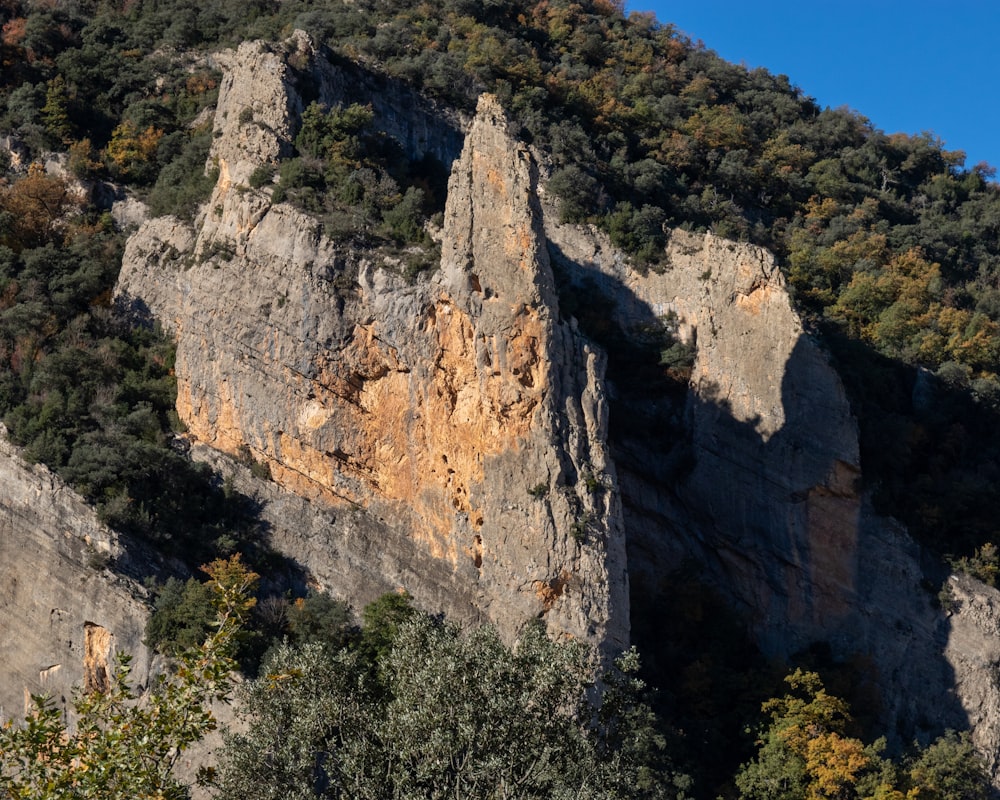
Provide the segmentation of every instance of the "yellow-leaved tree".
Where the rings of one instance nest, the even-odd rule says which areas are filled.
[[[869,746],[850,734],[852,723],[847,702],[827,692],[818,674],[797,669],[785,679],[791,691],[762,705],[762,711],[770,716],[770,724],[760,732],[757,757],[742,766],[735,780],[742,800],[985,800],[992,795],[982,759],[967,736],[949,732],[924,749],[912,753],[900,763],[894,763],[881,755],[886,743],[881,738]]]
[[[150,126],[141,131],[131,120],[126,120],[115,128],[106,149],[107,158],[112,174],[120,178],[144,183],[154,179],[157,171],[155,161],[158,146],[163,135],[163,130]]]

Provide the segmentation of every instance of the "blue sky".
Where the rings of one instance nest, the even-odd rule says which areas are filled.
[[[823,106],[849,106],[869,118],[875,127],[889,133],[930,131],[944,141],[947,150],[965,150],[967,167],[985,160],[1000,169],[1000,4],[997,0],[910,0],[837,0],[740,0],[627,0],[627,10],[652,11],[661,22],[669,22],[727,60],[788,75],[792,82]]]

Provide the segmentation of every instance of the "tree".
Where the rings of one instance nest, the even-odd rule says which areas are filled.
[[[306,597],[296,599],[287,610],[287,622],[288,632],[292,640],[297,643],[318,642],[337,649],[347,644],[352,634],[350,607],[344,602],[334,599],[330,595],[310,590]]]
[[[156,177],[156,167],[155,158],[158,146],[163,135],[163,131],[151,125],[142,131],[130,120],[126,120],[115,128],[106,149],[106,153],[112,173],[118,177],[140,183],[148,183]]]
[[[553,173],[546,187],[559,201],[560,222],[579,223],[586,221],[594,208],[598,191],[597,181],[589,174],[576,165],[569,165]]]
[[[917,752],[903,770],[882,756],[883,738],[866,747],[859,739],[847,735],[851,720],[847,703],[827,693],[818,674],[798,669],[785,678],[792,691],[782,697],[769,700],[761,708],[771,716],[771,724],[762,732],[757,758],[742,766],[736,778],[741,800],[946,800],[983,800],[991,794],[982,759],[967,736],[949,732],[925,749]]]
[[[15,250],[39,245],[52,235],[55,224],[74,204],[63,179],[48,176],[41,164],[32,163],[26,176],[6,188],[0,188],[0,210],[11,214],[9,233],[0,232],[0,240]]]
[[[588,719],[584,702],[590,672],[587,649],[578,643],[553,643],[538,625],[526,630],[516,648],[505,648],[494,628],[484,627],[462,636],[455,627],[438,625],[425,616],[401,630],[387,661],[389,700],[385,727],[392,780],[423,797],[551,797],[595,783],[599,766],[581,719]]]
[[[909,769],[909,778],[912,785],[919,788],[918,800],[985,800],[992,795],[989,784],[985,777],[985,767],[982,755],[976,750],[968,734],[949,731],[915,757]]]
[[[424,193],[420,188],[412,186],[405,191],[398,203],[384,211],[383,216],[384,227],[389,236],[401,244],[409,242],[419,241],[423,232],[423,208],[425,204]]]
[[[370,665],[376,665],[389,654],[402,625],[412,617],[415,612],[411,604],[412,598],[408,593],[386,593],[375,601],[365,606],[362,612],[363,629],[360,647],[365,658]]]
[[[41,111],[42,116],[47,130],[52,137],[61,144],[69,144],[72,139],[72,125],[68,111],[68,100],[65,80],[60,74],[47,83],[46,101]]]
[[[671,770],[652,712],[639,698],[644,685],[633,676],[638,660],[630,651],[607,681],[603,704],[595,699],[591,650],[579,642],[551,640],[540,625],[528,626],[514,647],[505,646],[495,629],[486,626],[463,634],[457,627],[411,610],[392,636],[390,649],[377,657],[379,670],[367,662],[364,649],[332,651],[317,643],[279,647],[243,692],[246,732],[230,736],[221,759],[218,784],[222,800],[277,800],[281,798],[352,798],[374,800],[409,797],[435,798],[661,798],[682,796],[686,781]],[[374,622],[399,615],[401,603],[382,601],[364,617]],[[393,623],[378,626],[383,637]]]
[[[210,586],[193,578],[183,582],[171,576],[158,590],[154,610],[147,624],[145,639],[146,644],[167,655],[175,655],[189,649],[205,639],[206,633],[211,631],[214,619],[213,596]]]
[[[342,781],[350,778],[354,794],[347,794],[361,800],[374,796],[367,788],[383,775],[380,744],[372,739],[377,721],[369,717],[372,701],[356,654],[343,650],[333,656],[320,642],[310,642],[298,647],[285,643],[272,652],[261,669],[259,679],[247,682],[241,691],[241,714],[253,724],[244,734],[230,734],[221,755],[216,785],[222,798],[245,800],[306,800],[310,798],[344,796]]]
[[[309,157],[329,160],[341,168],[360,168],[365,152],[362,135],[373,119],[373,113],[370,107],[354,104],[344,107],[339,106],[328,111],[322,106],[314,102],[303,111],[301,128],[294,143],[300,152]]]
[[[169,674],[140,702],[129,682],[130,669],[129,656],[121,656],[109,690],[77,695],[73,705],[79,717],[75,731],[68,730],[65,720],[46,697],[34,697],[35,711],[20,725],[6,722],[0,730],[0,794],[6,798],[25,800],[170,800],[187,797],[187,789],[172,776],[173,767],[182,751],[217,726],[208,703],[228,696],[232,686],[234,639],[255,601],[251,596],[258,578],[235,556],[228,560],[217,560],[204,567],[218,612],[215,629],[202,644],[181,655],[176,671]]]
[[[828,693],[817,674],[798,669],[784,679],[792,691],[782,697],[769,700],[761,706],[764,712],[770,714],[771,724],[761,737],[758,757],[741,768],[736,781],[743,799],[827,800],[869,797],[859,786],[873,784],[875,789],[884,793],[893,787],[881,783],[885,765],[879,755],[882,742],[866,748],[860,740],[846,735],[852,721],[846,702]]]

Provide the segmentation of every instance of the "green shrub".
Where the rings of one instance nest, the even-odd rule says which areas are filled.
[[[992,542],[988,542],[976,549],[974,555],[958,559],[954,563],[954,568],[971,576],[991,586],[996,586],[998,574],[1000,574],[1000,550]]]
[[[423,240],[424,204],[424,194],[422,190],[411,186],[405,192],[399,202],[383,212],[383,227],[387,234],[399,244]]]
[[[576,165],[569,165],[554,172],[547,183],[547,188],[559,201],[560,220],[565,223],[579,223],[587,221],[595,211],[598,186],[597,181],[589,174]]]
[[[201,204],[209,198],[218,178],[217,170],[206,170],[205,166],[211,143],[211,132],[206,129],[189,135],[175,134],[165,150],[174,154],[161,170],[147,198],[151,213],[155,216],[171,214],[187,220],[193,219]]]
[[[613,212],[602,219],[601,223],[614,244],[635,257],[641,264],[652,264],[661,260],[666,243],[666,235],[664,230],[665,214],[661,208],[647,205],[637,209],[628,201],[616,205]]]
[[[254,169],[248,180],[249,185],[253,188],[260,188],[268,184],[272,183],[275,172],[275,167],[270,164],[263,164]]]
[[[153,612],[147,624],[144,640],[147,645],[167,655],[175,655],[201,643],[211,631],[211,625],[215,617],[212,592],[208,584],[204,584],[192,578],[185,582],[172,577],[158,588]]]
[[[287,613],[288,632],[290,640],[298,644],[319,643],[337,650],[354,640],[354,629],[349,606],[342,601],[334,599],[330,595],[310,590],[306,597],[295,600],[290,606]]]

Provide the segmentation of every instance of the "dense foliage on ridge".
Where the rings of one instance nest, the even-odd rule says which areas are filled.
[[[173,347],[162,335],[147,327],[124,322],[111,310],[111,294],[120,266],[123,240],[108,217],[85,212],[64,181],[34,170],[0,193],[0,413],[13,441],[23,446],[25,458],[47,464],[96,507],[101,518],[116,528],[155,542],[165,551],[195,560],[233,551],[238,544],[248,550],[254,525],[241,499],[215,485],[206,466],[195,464],[171,446],[172,433],[180,424],[175,412],[176,384],[173,374]]]

